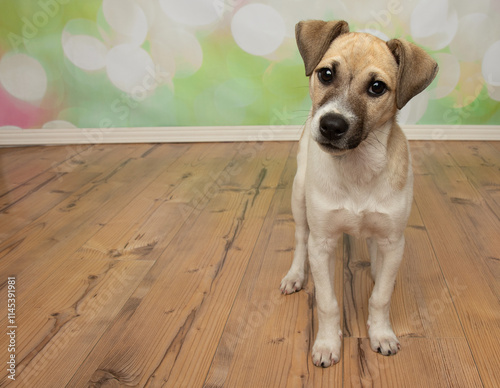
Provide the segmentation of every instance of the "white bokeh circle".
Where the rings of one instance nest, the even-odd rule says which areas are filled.
[[[73,124],[67,121],[63,120],[54,120],[47,122],[41,127],[44,129],[70,129],[75,128],[77,127]]]
[[[273,8],[267,5],[261,4],[249,4],[239,9],[234,16],[231,23],[231,29],[233,37],[239,47],[250,54],[263,56],[273,53],[281,44],[285,36],[285,23],[282,16]]]
[[[445,53],[434,54],[434,58],[437,62],[439,66],[439,71],[435,80],[427,89],[430,99],[438,99],[448,96],[456,87],[460,78],[460,64],[457,58],[453,55]]]
[[[427,47],[433,50],[439,50],[444,48],[450,44],[456,33],[458,28],[458,15],[455,9],[451,7],[448,0],[420,0],[413,10],[410,21],[410,27],[411,35],[415,42],[419,44]]]
[[[64,31],[62,36],[62,42],[63,50],[67,58],[76,66],[84,70],[92,71],[101,69],[105,67],[106,61],[107,47],[98,39],[92,36],[86,35],[72,35],[65,31]]]
[[[9,125],[5,126],[0,126],[0,131],[4,130],[8,131],[17,130],[22,130],[22,128],[17,126]]]
[[[150,32],[151,52],[154,61],[162,66],[166,71],[172,72],[172,78],[175,72],[175,78],[182,78],[190,76],[201,68],[203,61],[203,51],[200,43],[194,34],[186,30],[173,28],[167,25],[155,26]]]
[[[150,39],[151,56],[155,64],[161,67],[161,69],[167,73],[170,80],[174,77],[176,69],[175,57],[173,56],[175,55],[171,47],[167,43],[162,40]]]
[[[486,51],[488,47],[492,42],[488,37],[493,26],[487,14],[477,13],[473,13],[460,18],[457,32],[453,40],[450,44],[450,51],[462,61],[468,61],[470,62],[480,60]]]
[[[477,99],[484,87],[485,83],[484,78],[481,72],[481,63],[477,62],[460,62],[460,77],[458,83],[459,87],[455,88],[450,95],[454,101],[454,108],[461,108],[467,106]]]
[[[500,86],[500,40],[492,44],[487,50],[483,58],[482,65],[482,73],[485,81],[490,85],[496,86]]]
[[[487,85],[487,88],[488,94],[490,97],[492,99],[496,101],[500,101],[500,87],[498,86]]]
[[[412,125],[417,123],[424,115],[428,106],[429,99],[429,95],[427,91],[424,91],[419,94],[411,99],[399,112],[398,117],[398,123],[406,125]]]
[[[381,31],[372,29],[366,29],[357,31],[358,32],[370,34],[377,37],[382,40],[387,41],[389,40],[389,37]]]
[[[21,100],[32,102],[41,100],[46,93],[48,84],[46,72],[41,64],[35,59],[25,54],[20,53],[11,55],[5,54],[0,61],[0,82],[7,92]]]
[[[157,86],[154,62],[146,51],[142,48],[127,44],[123,44],[114,47],[109,51],[106,57],[106,69],[108,77],[113,84],[119,89],[130,94],[137,92],[141,92],[146,93],[154,89],[155,85]]]
[[[220,3],[224,4],[226,0],[159,0],[161,8],[166,15],[172,20],[177,23],[190,26],[204,26],[215,22],[220,19],[221,15],[220,10]]]
[[[103,0],[102,7],[103,14],[106,21],[113,30],[119,35],[116,39],[117,42],[130,44],[139,46],[145,41],[148,30],[148,20],[142,8],[132,0]]]
[[[310,0],[306,1],[294,1],[292,6],[289,1],[273,1],[272,4],[273,8],[281,15],[284,20],[285,26],[285,32],[286,36],[295,39],[295,25],[300,20],[316,19],[321,20],[328,18],[328,15],[334,14],[336,19],[341,20],[348,20],[351,15],[344,4],[342,2],[334,1],[330,1],[327,6],[323,0]],[[232,0],[241,3],[242,3],[242,0]]]
[[[488,13],[490,10],[490,6],[491,0],[474,0],[472,1],[453,1],[454,5],[460,17],[470,14],[479,12],[480,13]],[[498,0],[492,0],[496,2]]]
[[[161,12],[160,8],[158,3],[150,0],[135,0],[136,3],[140,6],[146,17],[149,28],[150,27],[155,23],[157,16],[158,13]]]

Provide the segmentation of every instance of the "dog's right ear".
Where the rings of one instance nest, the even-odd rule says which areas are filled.
[[[310,76],[317,65],[321,60],[323,56],[330,46],[333,40],[342,34],[349,32],[349,27],[347,22],[343,21],[331,21],[327,22],[319,20],[309,20],[307,21],[302,21],[296,24],[295,30],[297,45],[305,65],[306,76]]]

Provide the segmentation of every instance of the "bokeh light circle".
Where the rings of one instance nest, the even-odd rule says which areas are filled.
[[[144,12],[141,7],[131,0],[103,0],[102,7],[103,14],[106,21],[114,31],[122,36],[117,40],[121,43],[127,43],[139,46],[145,41],[148,30],[148,21]]]
[[[489,33],[493,26],[487,14],[475,13],[462,17],[459,21],[457,32],[453,40],[450,44],[450,51],[461,60],[470,62],[480,60],[486,51],[488,47],[492,42],[488,39]]]
[[[221,16],[219,3],[223,3],[227,0],[159,0],[161,8],[166,15],[176,23],[192,26],[202,26],[210,24],[218,20]]]
[[[86,35],[72,35],[63,33],[63,50],[67,58],[76,66],[84,70],[90,70],[88,71],[98,70],[105,67],[106,61],[107,47],[98,39],[92,36]]]
[[[449,45],[456,33],[458,28],[458,15],[455,9],[451,8],[448,0],[420,0],[413,10],[411,17],[411,35],[415,42],[419,44],[427,47],[433,50],[439,50],[444,48]]]
[[[487,87],[488,94],[490,97],[492,99],[496,101],[500,101],[500,88],[499,86],[495,86],[489,85]]]
[[[35,59],[25,54],[20,53],[11,55],[5,54],[0,61],[0,82],[7,92],[18,99],[30,102],[41,100],[44,96],[47,90],[47,86],[48,82],[46,73],[42,65]]]
[[[231,29],[233,37],[239,47],[250,54],[263,56],[273,53],[281,44],[285,36],[285,24],[281,15],[273,8],[267,5],[261,4],[249,4],[239,9],[234,16],[231,23]]]
[[[439,65],[439,71],[435,79],[428,88],[429,96],[432,99],[439,99],[447,96],[455,89],[458,84],[460,77],[460,64],[457,58],[453,55],[445,53],[438,53],[433,56]]]
[[[472,103],[480,94],[484,86],[484,79],[481,70],[481,64],[477,62],[460,62],[460,77],[457,86],[450,95],[453,99],[455,108],[462,108]]]
[[[107,74],[111,82],[119,89],[130,94],[138,91],[149,92],[155,87],[155,69],[154,62],[146,51],[142,48],[127,44],[123,44],[113,47],[108,53],[106,59],[106,68]]]
[[[152,56],[156,63],[160,64],[166,71],[171,72],[172,78],[175,72],[175,78],[184,78],[190,76],[200,69],[203,63],[203,50],[198,40],[194,34],[185,30],[172,28],[166,24],[161,26],[156,26],[150,32],[151,52]]]
[[[488,13],[490,10],[491,0],[474,0],[472,1],[453,1],[455,7],[460,17],[470,14],[475,13]],[[492,0],[496,2],[498,0]]]
[[[482,63],[482,73],[485,80],[488,84],[495,86],[500,86],[500,40],[492,44],[487,50],[484,56]]]
[[[429,100],[429,93],[426,91],[424,91],[419,94],[411,99],[399,112],[398,117],[398,123],[405,125],[412,125],[417,123],[424,115],[427,109],[428,104]]]
[[[367,33],[377,37],[382,40],[387,41],[390,39],[386,34],[378,30],[370,29],[363,29],[365,30],[360,30],[356,32]]]
[[[41,127],[44,129],[69,129],[76,128],[76,126],[70,122],[63,120],[53,120],[48,122],[47,122]]]

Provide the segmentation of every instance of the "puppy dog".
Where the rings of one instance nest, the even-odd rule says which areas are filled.
[[[369,302],[368,330],[372,349],[384,355],[395,355],[401,347],[392,329],[389,317],[390,301],[404,248],[404,231],[411,208],[413,192],[413,176],[407,139],[396,121],[397,112],[414,96],[421,92],[432,82],[438,71],[437,63],[419,47],[403,40],[395,39],[386,42],[370,34],[350,32],[347,22],[308,20],[296,24],[296,39],[309,81],[312,108],[299,144],[297,159],[298,166],[293,185],[292,209],[296,227],[296,247],[291,268],[280,284],[282,293],[287,294],[300,290],[306,281],[308,258],[315,286],[319,326],[312,352],[313,363],[317,366],[327,367],[338,362],[340,358],[342,332],[340,327],[339,308],[334,292],[332,258],[338,241],[343,233],[366,238],[371,260],[371,273],[375,284]]]

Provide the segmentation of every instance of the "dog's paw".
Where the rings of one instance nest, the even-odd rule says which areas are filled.
[[[296,273],[290,271],[282,280],[280,286],[281,293],[287,295],[301,290],[305,282],[305,275]]]
[[[341,342],[342,334],[339,330],[339,335],[332,338],[322,339],[317,338],[314,344],[312,351],[312,361],[315,366],[325,368],[335,364],[340,361]]]
[[[387,326],[383,327],[370,326],[369,329],[370,345],[373,351],[380,353],[385,356],[394,355],[400,350],[401,346],[398,339],[391,328]]]

